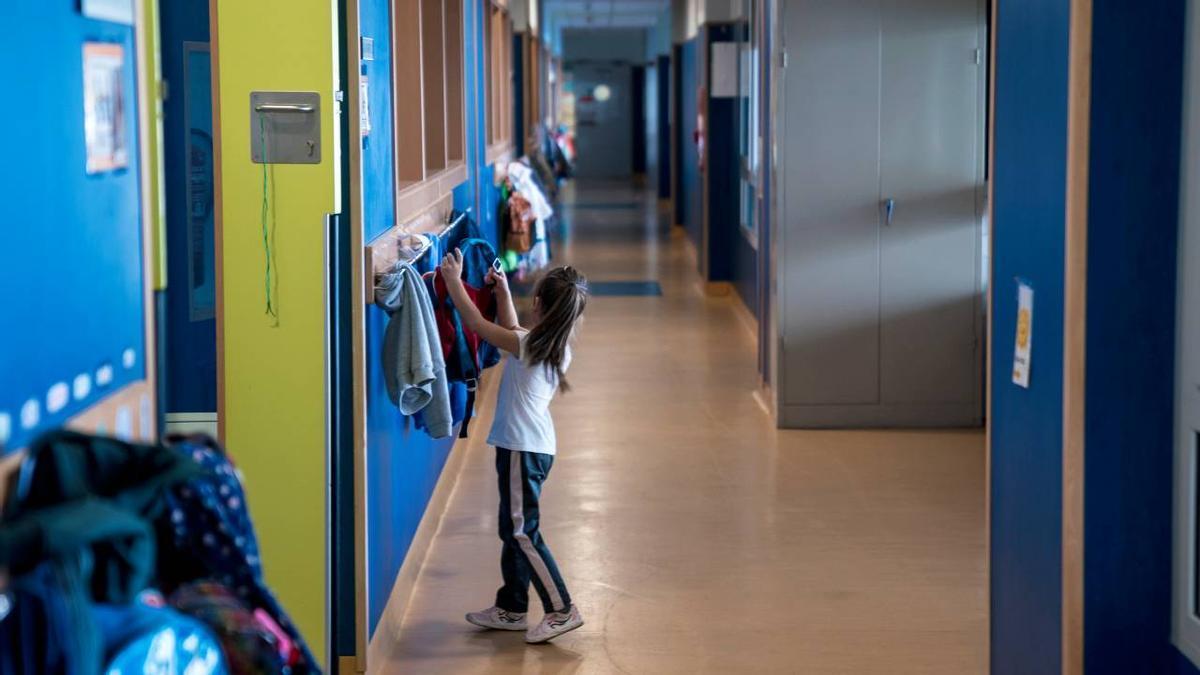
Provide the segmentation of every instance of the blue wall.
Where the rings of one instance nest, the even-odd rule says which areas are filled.
[[[391,46],[391,23],[388,0],[359,0],[360,33],[374,40],[374,60],[361,62],[360,73],[368,77],[369,109],[371,120],[371,130],[368,136],[362,139],[362,184],[364,208],[364,241],[370,241],[394,225],[394,145]]]
[[[699,79],[699,65],[700,38],[696,37],[680,45],[681,77],[679,108],[681,112],[677,138],[681,168],[680,193],[677,197],[680,208],[680,222],[698,251],[702,245],[702,226],[703,212],[701,175],[696,147],[693,137],[696,127]]]
[[[412,420],[401,415],[388,398],[378,360],[387,320],[385,312],[369,305],[366,316],[367,390],[367,440],[368,632],[373,633],[386,606],[392,587],[452,448],[454,439],[435,440],[413,426]],[[375,60],[361,64],[369,79],[372,132],[363,142],[364,230],[368,242],[394,225],[394,165],[391,124],[392,97],[388,0],[363,0],[360,4],[361,33],[374,39]],[[496,242],[495,213],[499,193],[493,186],[493,168],[483,165],[485,137],[482,131],[486,113],[482,101],[483,64],[476,47],[482,40],[481,3],[465,1],[464,49],[466,74],[467,146],[468,180],[453,189],[454,208],[471,208],[484,236]],[[430,270],[439,258],[433,251],[422,258],[421,265]]]
[[[5,290],[0,317],[0,414],[9,416],[12,431],[7,447],[26,445],[39,430],[58,425],[124,385],[144,378],[143,249],[139,186],[135,51],[132,27],[82,18],[76,0],[44,0],[6,4],[0,32],[11,66],[5,69],[5,86],[12,100],[0,110],[0,121],[10,132],[6,145],[10,158],[0,169],[6,208],[12,222],[4,226],[5,240],[0,255],[0,288]],[[128,158],[127,168],[87,176],[84,137],[82,51],[84,41],[100,41],[123,45],[124,129]],[[93,377],[102,365],[112,365],[113,379],[106,387],[93,386],[86,398],[71,397],[65,407],[52,414],[47,409],[47,392],[57,382],[70,386],[78,375]],[[20,410],[31,400],[39,409],[39,421],[30,429],[20,425]],[[133,349],[134,363],[125,368],[122,356],[126,349]],[[18,54],[28,57],[22,66]]]
[[[1069,13],[1067,0],[1011,0],[997,4],[995,95],[993,290],[992,375],[991,664],[994,675],[1047,675],[1060,673],[1063,338],[1063,282]],[[1035,290],[1030,388],[1025,390],[1011,383],[1016,313],[1016,277],[1029,281]]]
[[[670,89],[670,134],[672,139],[670,152],[671,160],[671,170],[672,225],[682,225],[685,221],[685,206],[682,187],[683,183],[682,168],[685,137],[687,133],[685,130],[683,104],[683,44],[674,44],[672,50]]]
[[[1170,645],[1176,256],[1184,2],[1174,0],[1149,13],[1123,3],[1094,2],[1093,19],[1088,202],[1084,526],[1084,660],[1088,673],[1200,673]],[[1068,3],[1020,1],[998,4],[996,100],[992,466],[992,668],[995,673],[1058,673],[1061,662],[1062,339]],[[1015,307],[1013,278],[1029,279],[1035,289],[1032,386],[1027,392],[1010,384]]]
[[[391,592],[393,583],[407,552],[453,443],[453,439],[431,440],[424,432],[414,429],[410,419],[402,416],[387,397],[381,369],[373,356],[380,353],[387,318],[383,311],[373,306],[367,312],[367,343],[368,365],[367,420],[368,456],[367,460],[368,530],[368,596],[369,631],[373,633]]]
[[[757,315],[757,252],[742,232],[740,223],[741,193],[740,116],[743,99],[736,97],[713,97],[711,82],[705,82],[707,109],[705,142],[707,146],[707,164],[702,172],[698,171],[695,148],[689,136],[687,145],[692,157],[685,157],[684,180],[697,180],[696,189],[684,188],[689,197],[685,222],[689,235],[698,248],[702,245],[705,210],[708,215],[708,271],[706,281],[730,281],[746,306]],[[693,43],[695,59],[707,59],[705,44],[744,39],[745,26],[740,24],[715,24],[704,27]],[[692,66],[709,78],[711,70],[696,60]],[[688,172],[688,161],[697,169],[694,176]],[[690,119],[694,128],[695,106],[693,102]],[[685,74],[685,88],[689,85]]]
[[[707,185],[707,190],[701,190],[708,203],[702,210],[700,221],[704,220],[703,209],[708,210],[708,281],[732,281],[745,241],[739,231],[738,215],[740,174],[738,114],[740,97],[712,97],[711,68],[705,65],[700,68],[705,75],[705,89],[707,97],[707,116],[705,120],[707,153],[707,163],[701,178]],[[712,25],[701,30],[699,58],[707,60],[709,43],[735,41],[735,27],[731,25]]]
[[[1130,3],[1095,2],[1093,12],[1092,98],[1089,163],[1086,411],[1084,604],[1085,657],[1088,673],[1176,673],[1177,656],[1170,644],[1172,572],[1172,496],[1174,452],[1174,369],[1181,101],[1185,3],[1181,0],[1156,3],[1153,13]]]
[[[708,182],[710,281],[729,280],[744,303],[754,314],[758,315],[757,252],[743,232],[741,224],[742,200],[742,160],[740,142],[742,116],[748,111],[747,98],[709,98],[709,166],[705,176]],[[726,41],[747,41],[749,29],[745,23],[711,26],[707,28],[709,42]],[[707,89],[711,93],[711,82]]]
[[[670,56],[661,54],[657,59],[657,89],[655,93],[657,100],[657,117],[658,129],[656,137],[658,145],[657,154],[658,159],[657,174],[657,196],[661,199],[666,199],[670,197],[671,182],[670,94],[673,71]]]
[[[735,231],[730,273],[735,289],[746,306],[756,317],[759,313],[758,301],[757,258],[757,252],[740,230],[740,225],[736,221],[730,224]]]

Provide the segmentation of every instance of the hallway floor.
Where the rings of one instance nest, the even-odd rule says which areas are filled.
[[[556,240],[556,262],[571,262],[596,281],[658,281],[662,297],[592,297],[570,374],[574,389],[553,404],[560,449],[543,497],[543,531],[587,624],[546,646],[526,646],[520,633],[483,632],[463,622],[464,612],[490,606],[500,579],[494,451],[484,444],[493,401],[484,401],[459,478],[400,631],[375,635],[388,662],[371,664],[373,673],[908,673],[961,675],[986,671],[985,489],[984,439],[981,432],[821,432],[776,430],[756,397],[755,340],[733,297],[704,297],[682,233],[672,232],[649,194],[613,184],[567,187],[562,199],[570,236]]]

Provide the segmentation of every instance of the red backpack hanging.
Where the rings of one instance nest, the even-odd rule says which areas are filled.
[[[499,362],[499,352],[495,347],[483,341],[479,335],[465,326],[449,294],[439,269],[433,274],[431,293],[436,321],[446,366],[447,381],[467,384],[467,401],[459,437],[466,438],[473,411],[478,382],[483,370]],[[497,306],[494,292],[485,282],[487,272],[495,258],[495,250],[487,240],[472,238],[463,240],[458,247],[463,256],[463,282],[467,294],[486,320],[495,321]]]

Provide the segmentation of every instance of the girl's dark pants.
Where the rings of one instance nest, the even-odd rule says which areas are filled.
[[[499,536],[503,543],[501,565],[504,584],[497,592],[496,606],[511,612],[524,613],[528,610],[528,587],[532,581],[546,613],[563,611],[571,606],[570,596],[556,564],[539,530],[539,501],[542,485],[548,476],[554,457],[548,454],[513,451],[496,447],[496,464],[500,497],[499,518]]]

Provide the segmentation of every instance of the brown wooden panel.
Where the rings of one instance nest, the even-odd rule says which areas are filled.
[[[111,435],[123,430],[120,428],[128,423],[129,440],[153,442],[156,437],[156,420],[155,393],[149,382],[144,380],[129,384],[102,400],[98,403],[70,420],[67,425],[69,428],[84,432]]]
[[[463,47],[463,19],[461,2],[451,0],[445,3],[444,11],[445,21],[446,140],[446,153],[448,164],[465,161],[465,129]]]
[[[421,41],[423,84],[423,100],[425,152],[424,157],[425,177],[440,171],[447,165],[446,150],[446,76],[444,64],[445,58],[445,32],[442,0],[421,0]]]
[[[512,136],[513,118],[513,78],[512,55],[513,36],[510,19],[507,10],[497,10],[496,32],[499,37],[498,61],[499,65],[497,76],[500,89],[502,93],[497,114],[499,127],[498,138],[503,141],[510,141]]]
[[[424,137],[422,113],[424,106],[422,90],[421,7],[421,0],[393,0],[393,41],[394,107],[396,158],[396,180],[399,187],[415,184],[424,179]]]
[[[1062,675],[1081,675],[1084,671],[1084,507],[1087,265],[1089,166],[1092,0],[1072,0],[1070,29],[1067,170],[1065,229],[1066,234],[1064,331],[1062,501]]]

